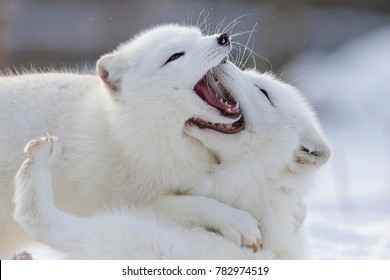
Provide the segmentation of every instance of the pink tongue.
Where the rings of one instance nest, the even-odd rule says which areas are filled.
[[[213,106],[230,114],[233,114],[240,113],[240,110],[236,108],[235,107],[234,105],[222,103],[216,96],[216,94],[212,92],[212,90],[204,81],[200,81],[194,88],[198,95],[202,98],[208,103]]]

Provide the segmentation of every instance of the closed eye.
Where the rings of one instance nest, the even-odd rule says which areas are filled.
[[[271,100],[269,96],[267,91],[264,89],[263,89],[256,85],[256,86],[268,100],[273,107],[275,107],[275,106]]]
[[[168,64],[168,63],[173,61],[179,58],[185,54],[185,52],[180,52],[173,54],[165,63],[164,65]]]

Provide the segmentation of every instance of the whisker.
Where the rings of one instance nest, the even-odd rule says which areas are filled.
[[[239,45],[235,45],[237,50],[237,59],[235,60],[235,64],[238,65],[241,59],[242,49],[241,51],[241,46]]]
[[[287,83],[292,85],[296,82],[302,79],[305,75],[301,74],[303,75],[301,75],[295,79],[289,82],[287,82]],[[284,73],[284,72],[278,77],[280,78]]]
[[[208,23],[208,18],[209,14],[206,14],[205,9],[203,9],[200,14],[198,18],[198,20],[196,25],[201,31],[203,34],[206,31]],[[201,19],[202,17],[203,15],[203,19]]]
[[[232,53],[230,51],[228,55],[228,60],[233,62],[234,63],[235,63],[235,59]]]
[[[245,55],[246,51],[245,49],[246,47],[242,44],[240,44],[239,47],[240,54],[238,62],[238,64],[237,64],[240,69],[243,69],[243,60],[245,59]]]
[[[257,57],[265,61],[270,65],[271,69],[271,71],[273,71],[272,69],[272,65],[269,59],[266,58],[260,55],[256,52],[252,50],[251,51],[252,55],[253,54]],[[233,46],[234,44],[244,47],[246,46],[238,42],[234,42],[232,41]]]
[[[201,31],[203,34],[210,35],[211,23],[210,21],[209,23],[207,23]]]
[[[257,69],[257,63],[254,55],[251,53],[251,55],[253,63],[255,69]],[[253,51],[255,44],[255,38],[253,38],[253,42],[251,50],[252,49]]]
[[[233,33],[234,28],[240,23],[240,21],[236,21],[238,22],[235,22],[232,26],[227,29],[226,28],[225,26],[225,28],[226,30],[224,30],[220,33]]]
[[[194,10],[191,10],[191,25],[193,25],[194,15]]]
[[[252,63],[254,68],[257,69],[257,64],[254,54],[253,56],[253,51],[252,51],[254,47],[255,43],[255,39],[253,39],[252,47],[248,50],[250,50],[250,52],[247,57],[246,61],[244,62],[243,67],[246,66],[249,60],[250,57],[252,59]]]
[[[225,19],[226,21],[226,15],[216,27],[215,29],[215,33],[218,34],[220,33],[220,29],[222,28],[222,24],[223,26]]]
[[[210,18],[210,14],[213,10],[212,8],[208,13],[204,15],[204,21],[205,27],[202,32],[206,31],[205,32],[205,34],[209,35],[211,30],[211,24],[212,22]]]
[[[250,30],[238,33],[233,33],[235,34],[230,35],[230,37],[234,38],[234,37],[246,34],[249,34],[247,33],[252,34],[253,32],[257,32],[259,30],[255,30],[253,29],[251,30]]]
[[[251,15],[254,15],[247,13],[249,14],[245,14],[238,17],[233,20],[223,29],[221,33],[226,33],[233,27],[237,24],[238,24],[239,20],[244,17]]]
[[[236,53],[236,55],[234,59],[235,60],[232,60],[234,64],[238,65],[239,62],[241,57],[241,46],[237,44],[233,44],[233,49]],[[233,54],[232,55],[233,57]]]
[[[257,25],[257,23],[255,23],[255,24],[252,29],[252,30],[249,35],[247,41],[245,45],[244,54],[245,54],[248,48],[248,45],[251,39],[255,29]],[[253,46],[250,50],[249,48],[250,52],[247,57],[244,63],[243,64],[244,67],[248,61],[250,56],[251,56],[253,51]]]
[[[201,28],[200,23],[201,22],[199,22],[201,17],[204,12],[205,14],[205,9],[202,9],[202,10],[199,15],[195,25],[196,26],[200,28]]]
[[[192,24],[192,15],[193,17],[192,11],[194,11],[189,8],[191,7],[188,7],[187,10],[187,21],[184,21],[184,24],[189,25],[191,26]]]

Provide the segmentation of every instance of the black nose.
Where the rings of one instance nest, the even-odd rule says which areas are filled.
[[[229,35],[226,33],[224,33],[222,34],[217,37],[217,41],[219,45],[223,46],[229,44],[230,40]]]

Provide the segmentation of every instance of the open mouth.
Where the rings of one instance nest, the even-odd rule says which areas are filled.
[[[242,116],[239,120],[229,124],[214,123],[203,120],[196,116],[188,120],[187,124],[195,125],[201,128],[208,128],[223,133],[231,134],[239,132],[245,128],[244,118],[239,103],[235,100],[233,96],[218,79],[212,68],[205,75],[194,87],[194,91],[207,103],[211,106],[219,110],[224,116],[236,119],[237,117]]]
[[[210,129],[217,131],[221,133],[230,134],[238,133],[239,132],[245,128],[245,124],[243,116],[237,121],[231,124],[212,123],[212,122],[205,121],[196,116],[192,118],[188,120],[187,119],[186,125],[195,125],[200,128],[203,129],[207,128]]]

